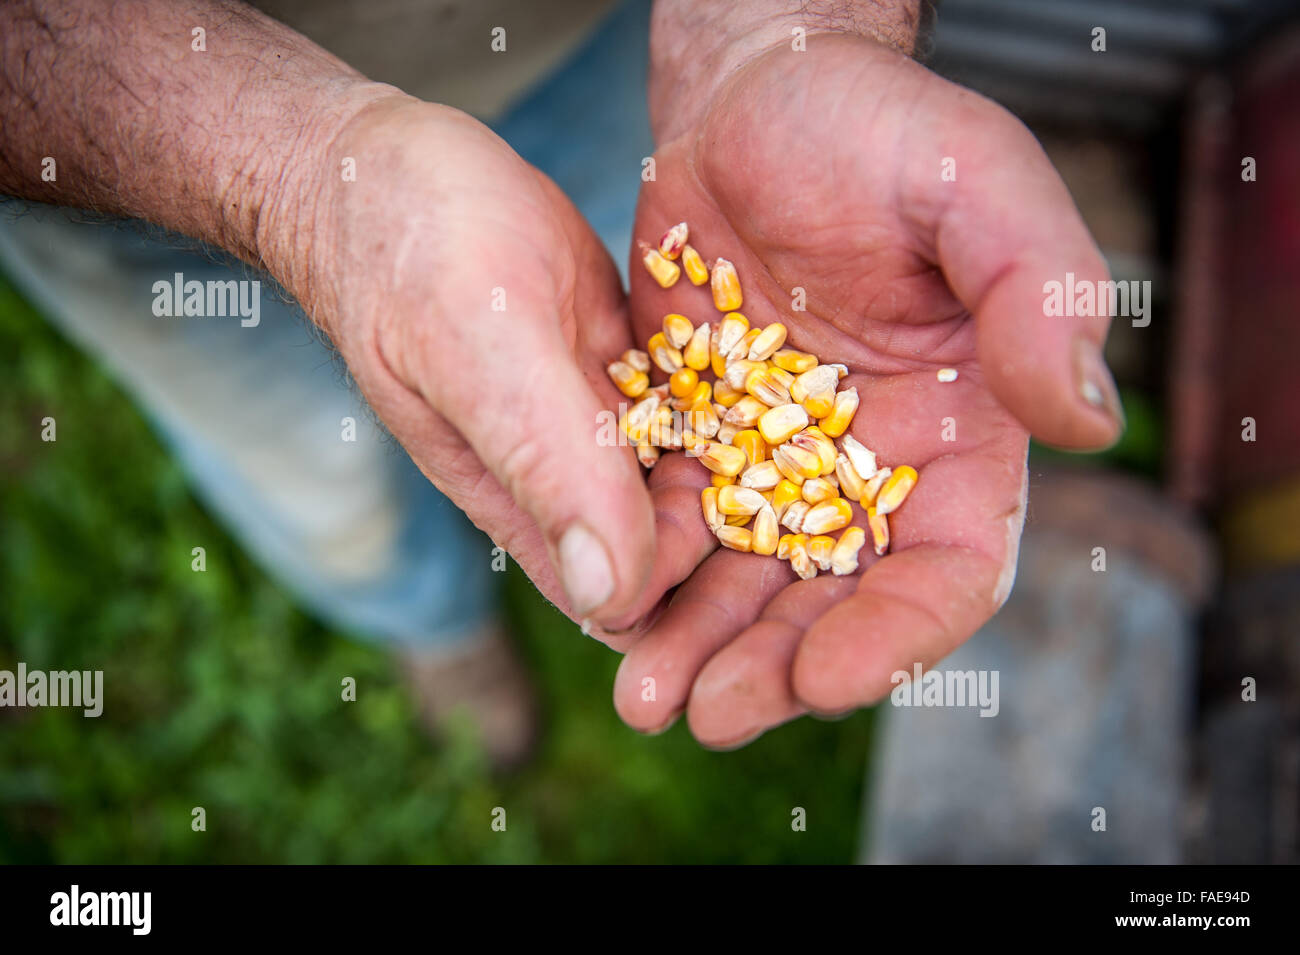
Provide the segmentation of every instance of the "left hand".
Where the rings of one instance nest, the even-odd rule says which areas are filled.
[[[666,121],[660,98],[656,180],[642,188],[635,234],[653,244],[668,226],[686,219],[693,244],[708,262],[722,255],[738,268],[751,327],[784,322],[790,346],[848,366],[862,401],[850,433],[879,454],[882,465],[917,467],[921,480],[901,510],[890,516],[893,545],[882,560],[864,546],[859,575],[800,581],[784,562],[720,549],[699,513],[699,493],[710,475],[681,454],[666,454],[651,475],[659,551],[645,603],[680,584],[665,612],[627,653],[616,680],[615,703],[625,721],[644,732],[663,729],[685,710],[693,734],[708,746],[733,747],[805,712],[840,713],[886,696],[893,672],[934,664],[974,633],[1006,600],[1014,578],[1027,489],[1026,455],[1029,433],[1060,447],[1095,448],[1114,442],[1121,428],[1114,388],[1100,356],[1108,318],[1044,318],[1042,284],[1050,278],[1106,279],[1106,268],[1061,181],[1028,130],[998,106],[929,72],[873,38],[809,33],[806,52],[793,52],[787,39],[747,59],[697,97],[685,86],[670,100],[686,112]],[[720,320],[707,291],[682,280],[665,292],[646,273],[634,248],[631,267],[632,321],[642,344],[672,311],[699,322]],[[941,366],[960,370],[954,384],[936,382]],[[795,287],[806,290],[806,312],[793,309]],[[955,160],[956,181],[941,176],[946,156]],[[944,440],[946,419],[955,424],[955,440]],[[643,691],[646,677],[655,679],[653,701]]]

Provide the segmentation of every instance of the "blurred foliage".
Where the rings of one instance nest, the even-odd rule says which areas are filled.
[[[544,697],[547,733],[533,766],[505,778],[490,774],[468,727],[436,743],[424,735],[386,653],[315,623],[259,571],[192,498],[184,476],[119,389],[0,280],[0,658],[0,669],[103,669],[105,712],[96,720],[70,709],[0,709],[0,862],[848,862],[854,857],[871,712],[831,724],[802,719],[733,754],[699,749],[681,724],[663,736],[644,739],[620,724],[609,701],[618,656],[578,632],[513,571],[504,597]],[[358,681],[358,702],[342,703],[339,683],[347,675]],[[207,572],[191,572],[191,547],[207,548]],[[57,419],[57,442],[40,441],[41,418]],[[790,831],[791,808],[807,809],[807,832]],[[495,806],[507,809],[507,832],[489,829]],[[206,808],[207,832],[190,830],[194,806]]]
[[[1068,452],[1031,442],[1031,462],[1033,466],[1058,464],[1076,467],[1091,467],[1122,471],[1157,481],[1162,473],[1164,437],[1160,410],[1156,404],[1141,391],[1135,388],[1122,387],[1120,393],[1126,420],[1126,428],[1116,446],[1099,453],[1082,453]]]

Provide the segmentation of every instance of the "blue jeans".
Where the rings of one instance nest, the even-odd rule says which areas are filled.
[[[349,382],[340,361],[293,302],[277,301],[263,282],[258,324],[242,324],[238,317],[168,318],[154,315],[152,285],[181,272],[186,282],[257,278],[250,270],[197,243],[130,224],[103,225],[68,210],[4,200],[6,215],[0,216],[0,263],[13,282],[71,339],[98,358],[143,410],[190,477],[196,492],[265,570],[319,617],[367,638],[408,646],[459,646],[493,613],[497,597],[490,542],[420,474],[402,450],[384,433]],[[653,153],[645,104],[649,2],[637,0],[618,8],[573,57],[495,126],[498,133],[566,190],[624,269],[642,158]]]

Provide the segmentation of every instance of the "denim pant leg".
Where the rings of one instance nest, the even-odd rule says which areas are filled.
[[[454,644],[490,613],[496,597],[490,543],[436,490],[374,423],[334,357],[296,307],[276,300],[264,285],[258,324],[247,328],[238,318],[159,318],[152,313],[155,281],[254,279],[196,244],[149,234],[132,225],[99,225],[80,222],[78,214],[47,207],[12,204],[0,209],[0,263],[25,293],[73,340],[100,359],[143,409],[186,469],[198,493],[265,569],[321,617],[371,638],[405,644]],[[645,101],[649,0],[632,0],[618,7],[574,56],[496,125],[504,139],[563,187],[625,270],[642,160],[653,152]],[[343,441],[344,418],[355,421],[355,441]]]
[[[262,283],[257,324],[239,317],[160,317],[154,314],[155,282],[258,279],[188,240],[148,234],[137,223],[91,224],[72,211],[7,202],[0,209],[0,263],[15,283],[67,336],[101,361],[140,406],[180,461],[197,492],[262,567],[320,617],[371,639],[412,645],[455,644],[490,613],[494,600],[491,545],[422,475],[381,429],[348,381],[338,359],[302,314]],[[355,423],[355,440],[347,440],[347,418]]]
[[[601,23],[579,50],[551,77],[518,103],[493,129],[525,159],[550,176],[571,199],[605,244],[625,278],[643,159],[654,154],[646,97],[651,0],[625,0]]]

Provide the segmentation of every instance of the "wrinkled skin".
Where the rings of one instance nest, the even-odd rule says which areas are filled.
[[[887,695],[892,672],[936,664],[998,610],[1012,584],[1025,503],[1029,431],[1054,444],[1078,448],[1104,446],[1116,438],[1118,422],[1079,397],[1072,339],[1103,342],[1107,319],[1045,319],[1041,284],[1070,270],[1081,278],[1105,279],[1106,269],[1064,187],[1032,136],[1003,110],[867,39],[816,37],[815,57],[777,48],[742,66],[720,89],[699,120],[657,150],[655,181],[642,188],[635,235],[654,243],[666,227],[684,218],[705,261],[721,256],[736,263],[750,325],[784,322],[791,346],[848,365],[862,402],[849,433],[877,452],[881,465],[914,465],[921,481],[891,521],[892,551],[881,560],[864,547],[860,575],[800,581],[783,561],[720,549],[699,516],[699,493],[710,477],[701,465],[678,454],[664,458],[649,478],[656,511],[657,551],[649,587],[627,619],[652,611],[654,624],[627,652],[616,681],[615,703],[624,720],[643,731],[660,731],[685,710],[692,733],[707,746],[733,747],[805,712],[838,714]],[[713,323],[720,318],[707,291],[682,280],[665,292],[654,283],[633,252],[631,298],[636,340],[644,342],[670,311]],[[958,368],[956,383],[940,384],[936,370]],[[677,586],[668,607],[651,610],[657,596]],[[945,156],[955,159],[956,181],[941,177]],[[806,311],[793,310],[795,287],[806,290]],[[654,701],[644,699],[645,678],[654,678]]]

